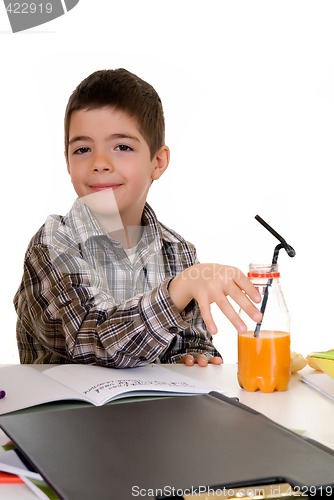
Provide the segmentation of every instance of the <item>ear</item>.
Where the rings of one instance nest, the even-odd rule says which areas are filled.
[[[154,156],[152,163],[154,167],[154,169],[152,172],[151,176],[152,180],[156,180],[160,178],[167,168],[169,164],[170,158],[170,152],[169,148],[165,145],[163,145]]]

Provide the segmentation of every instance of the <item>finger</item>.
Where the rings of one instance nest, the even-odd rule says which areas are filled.
[[[195,361],[198,365],[202,367],[206,367],[209,364],[221,365],[223,361],[222,358],[218,356],[214,356],[207,352],[208,353],[202,353],[197,355]]]
[[[218,330],[211,313],[210,303],[208,299],[201,299],[203,300],[198,300],[198,304],[201,314],[203,320],[210,334],[214,335],[216,334]]]
[[[238,287],[242,290],[256,303],[257,303],[261,302],[262,298],[260,293],[259,292],[254,286],[250,280],[240,271],[240,272],[236,274],[234,281]]]
[[[229,301],[225,295],[221,294],[215,301],[219,308],[236,329],[239,332],[246,332],[247,330],[246,324],[242,320],[239,315]]]
[[[194,356],[190,354],[186,354],[182,359],[183,363],[187,365],[188,366],[193,366],[195,364],[195,360]]]
[[[218,356],[211,356],[210,360],[209,358],[209,363],[212,364],[217,365],[221,365],[223,362],[222,358]]]
[[[208,356],[210,356],[211,355],[203,354],[198,354],[196,357],[196,363],[201,367],[206,367],[208,365],[209,361]]]
[[[234,302],[240,306],[240,308],[244,310],[248,315],[251,318],[256,322],[261,321],[262,315],[258,309],[248,297],[246,293],[244,293],[236,284],[232,284],[229,291],[229,295],[233,300]]]

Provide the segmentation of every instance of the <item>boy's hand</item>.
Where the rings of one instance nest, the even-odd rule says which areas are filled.
[[[261,296],[249,279],[238,269],[234,267],[217,264],[197,264],[184,270],[171,281],[169,287],[169,291],[171,298],[178,309],[181,312],[192,299],[196,300],[198,304],[204,321],[208,330],[212,334],[216,334],[218,330],[211,313],[210,304],[215,303],[236,328],[238,332],[246,331],[247,327],[226,297],[229,296],[248,314],[253,321],[260,322],[262,315],[252,302],[259,303],[261,300]]]
[[[219,365],[223,363],[223,361],[221,357],[215,356],[209,354],[202,354],[202,353],[197,355],[187,354],[178,362],[182,363],[188,366],[193,366],[197,364],[202,367],[206,367],[209,364]]]

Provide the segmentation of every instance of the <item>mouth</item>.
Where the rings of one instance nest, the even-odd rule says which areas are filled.
[[[107,190],[114,190],[121,186],[121,184],[99,184],[97,185],[90,185],[90,188],[95,192],[97,192]]]

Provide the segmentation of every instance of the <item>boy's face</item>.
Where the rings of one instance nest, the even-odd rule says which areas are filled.
[[[169,150],[165,145],[157,152],[151,161],[149,146],[139,131],[136,120],[124,112],[111,107],[105,107],[96,109],[74,111],[71,117],[69,131],[69,141],[67,167],[75,190],[78,196],[81,197],[111,189],[124,225],[140,225],[142,213],[147,196],[152,180],[158,179],[168,166],[169,158]]]

